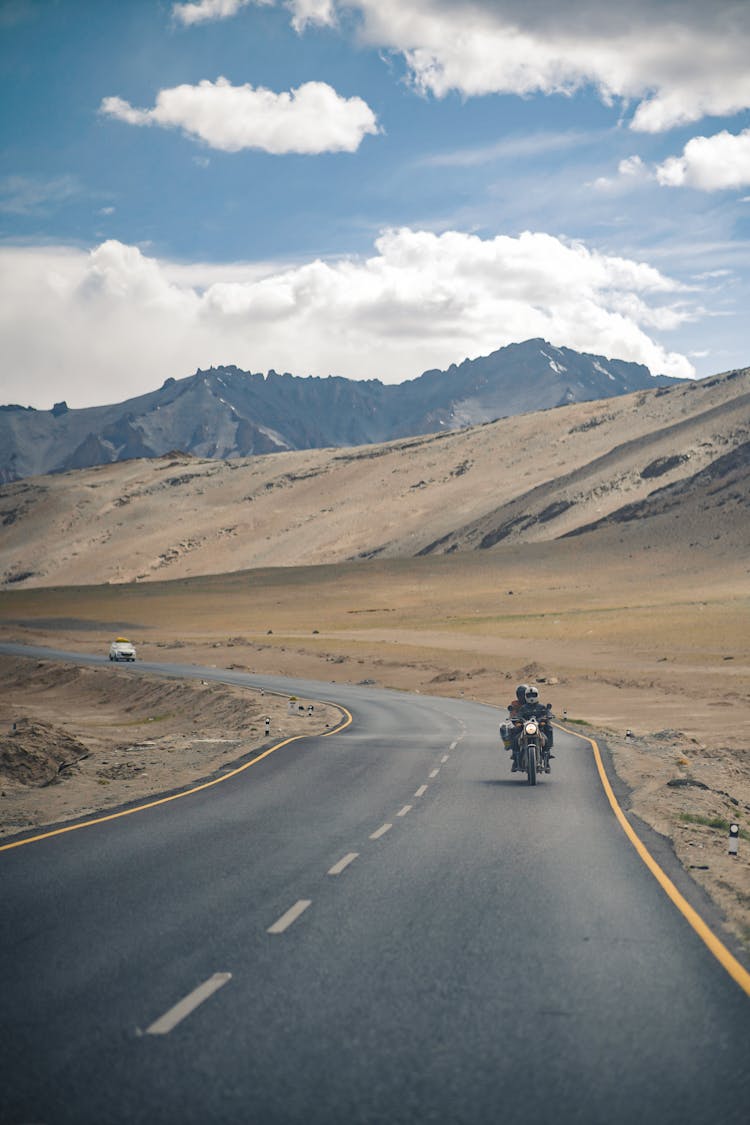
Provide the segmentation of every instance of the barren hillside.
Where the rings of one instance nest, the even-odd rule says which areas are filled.
[[[583,532],[644,548],[661,539],[712,546],[716,556],[748,551],[748,443],[750,439],[750,368],[707,379],[503,420],[473,428],[371,446],[274,454],[230,461],[203,460],[177,453],[155,460],[135,460],[17,482],[0,488],[0,577],[5,587],[118,583],[222,573],[265,566],[296,566],[377,557],[390,558],[493,548],[500,543],[551,540]]]

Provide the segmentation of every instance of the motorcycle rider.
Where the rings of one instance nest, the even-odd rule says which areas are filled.
[[[524,720],[534,719],[539,723],[540,729],[546,741],[547,748],[551,750],[554,739],[553,730],[550,720],[550,712],[548,707],[539,702],[539,693],[537,688],[525,685],[524,702],[511,717],[513,725],[511,735],[512,763],[511,771],[516,773],[519,769],[518,754],[520,736]],[[554,756],[550,753],[550,759]]]
[[[513,719],[525,702],[525,694],[528,689],[528,685],[522,684],[516,688],[516,692],[514,697],[508,705],[507,709],[510,717],[511,725],[504,723],[500,726],[500,733],[505,749],[510,751],[512,744],[512,733],[513,729],[512,725]]]

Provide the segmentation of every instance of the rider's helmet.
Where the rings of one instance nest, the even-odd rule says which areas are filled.
[[[526,687],[525,696],[525,701],[529,704],[534,704],[538,702],[539,698],[539,694],[538,689],[532,686]]]
[[[529,689],[527,684],[522,684],[517,687],[516,692],[516,697],[521,704],[525,701],[526,693]]]

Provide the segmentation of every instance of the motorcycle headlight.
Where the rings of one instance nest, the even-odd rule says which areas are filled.
[[[525,731],[528,736],[536,735],[538,730],[537,724],[533,722],[528,722],[525,726]]]

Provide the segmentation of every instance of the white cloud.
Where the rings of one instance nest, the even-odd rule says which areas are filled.
[[[206,22],[230,18],[234,16],[243,8],[253,4],[260,6],[274,5],[277,0],[198,0],[190,3],[174,3],[172,9],[173,17],[185,26],[192,26]],[[334,0],[285,0],[285,5],[292,13],[292,23],[296,31],[303,31],[307,25],[332,25],[336,22]]]
[[[648,171],[640,156],[636,155],[620,160],[617,171],[623,176],[632,179],[640,179],[648,175]]]
[[[612,194],[618,194],[629,191],[653,180],[655,175],[637,154],[620,161],[618,165],[618,177],[600,177],[594,181],[592,185],[595,190]]]
[[[308,82],[289,92],[276,93],[267,89],[250,85],[234,86],[221,76],[214,84],[206,79],[196,86],[184,85],[160,91],[153,109],[145,110],[135,108],[119,97],[107,97],[102,102],[100,112],[133,125],[155,125],[181,128],[190,136],[201,140],[213,148],[229,152],[253,148],[276,154],[296,153],[355,152],[365,135],[379,133],[377,119],[367,104],[360,97],[342,98],[328,83]]]
[[[685,146],[681,156],[669,158],[656,168],[657,179],[661,185],[670,187],[685,186],[707,191],[742,188],[750,185],[750,128],[737,135],[724,131],[710,137],[698,136],[691,139]]]
[[[198,2],[190,3],[174,3],[172,9],[173,17],[179,22],[187,26],[228,18],[236,15],[239,10],[250,3],[265,4],[273,4],[275,0],[198,0]]]
[[[650,0],[630,0],[627,5],[602,4],[600,0],[417,0],[201,0],[197,3],[174,5],[174,13],[184,24],[229,17],[249,3],[281,4],[292,12],[292,25],[300,32],[309,24],[335,25],[338,12],[354,12],[360,17],[362,38],[371,44],[403,55],[415,87],[441,98],[453,90],[470,97],[491,94],[571,94],[588,84],[594,86],[607,104],[616,98],[637,103],[631,124],[633,129],[656,133],[712,115],[729,115],[750,107],[750,28],[745,0],[666,0],[657,4]]]
[[[453,90],[468,97],[496,93],[526,96],[535,93],[569,95],[590,84],[607,104],[616,99],[636,103],[630,127],[653,134],[712,115],[732,115],[750,107],[750,27],[745,0],[659,0],[631,0],[625,5],[602,4],[600,0],[414,0],[201,0],[173,6],[174,15],[186,24],[230,17],[249,3],[282,5],[291,11],[293,26],[300,32],[309,24],[333,26],[340,12],[357,13],[363,40],[403,56],[415,88],[442,98]]]
[[[598,191],[616,194],[655,180],[664,187],[689,187],[708,192],[731,189],[739,189],[750,185],[750,128],[737,135],[723,131],[710,137],[700,136],[694,137],[685,145],[682,155],[669,157],[652,169],[637,155],[621,160],[618,166],[618,178],[600,177],[591,185]]]
[[[4,399],[46,407],[63,397],[76,406],[115,401],[155,388],[168,376],[182,377],[199,367],[230,362],[255,371],[269,369],[396,382],[423,371],[487,353],[507,343],[541,335],[558,345],[648,364],[652,371],[689,377],[694,371],[686,356],[664,350],[649,331],[671,329],[690,318],[683,288],[647,264],[601,254],[543,233],[488,239],[453,231],[442,234],[400,228],[382,233],[370,258],[312,262],[285,267],[268,264],[179,265],[146,256],[140,249],[114,241],[104,242],[89,254],[73,249],[0,247],[0,333],[3,342]]]
[[[442,0],[340,0],[340,6],[359,9],[364,17],[364,35],[371,41],[403,53],[417,87],[442,97],[452,89],[464,94],[513,93],[570,94],[586,84],[595,85],[604,101],[619,98],[638,100],[631,127],[654,133],[710,115],[735,113],[750,105],[750,71],[746,65],[750,47],[750,29],[743,0],[717,0],[708,7],[702,0],[673,0],[659,5],[650,0],[632,0],[625,6],[606,5],[597,0],[560,0],[530,4],[525,0],[469,0],[447,3]]]
[[[307,25],[332,26],[336,24],[336,14],[333,0],[289,0],[286,6],[290,8],[293,14],[292,23],[293,27],[299,32],[303,31]]]

